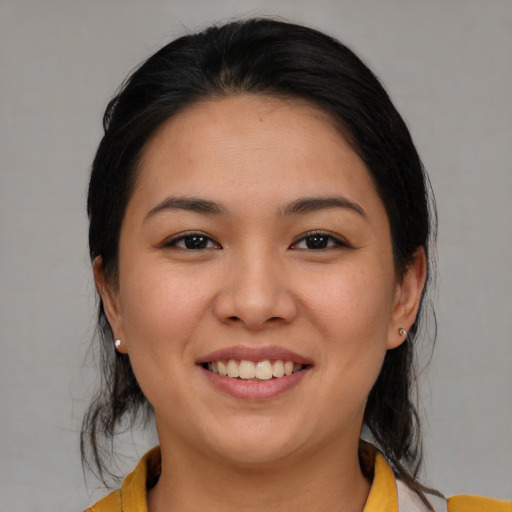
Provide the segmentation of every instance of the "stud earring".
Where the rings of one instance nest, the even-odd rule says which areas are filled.
[[[406,336],[407,336],[407,332],[404,328],[400,327],[398,330],[399,335],[403,337]]]
[[[120,341],[122,340],[119,339],[115,340],[114,345],[116,349],[120,349],[118,348],[120,347],[122,342]]]

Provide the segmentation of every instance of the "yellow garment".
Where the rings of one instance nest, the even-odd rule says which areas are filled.
[[[141,460],[133,472],[127,476],[120,489],[113,492],[84,512],[147,512],[146,499],[147,482],[156,482],[161,470],[160,448],[156,447],[146,454]],[[373,483],[363,512],[398,512],[398,500],[394,474],[390,467],[383,457],[377,452],[375,458]],[[512,502],[472,496],[462,495],[448,498],[447,505],[448,512],[512,512]]]

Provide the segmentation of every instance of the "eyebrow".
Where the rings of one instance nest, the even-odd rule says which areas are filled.
[[[334,196],[332,197],[307,197],[298,199],[285,206],[281,211],[284,216],[303,215],[321,210],[335,208],[339,208],[355,212],[366,219],[366,214],[363,208],[358,204],[342,196]],[[165,199],[150,210],[146,216],[144,222],[156,214],[167,211],[181,210],[190,211],[202,214],[218,215],[227,213],[227,209],[222,205],[214,201],[193,197],[172,196]]]
[[[330,197],[308,197],[299,199],[287,205],[283,210],[284,216],[301,215],[325,209],[335,208],[339,208],[351,211],[358,214],[366,219],[366,213],[360,205],[342,196],[334,196]]]
[[[167,198],[158,204],[149,211],[144,220],[145,222],[151,217],[159,213],[166,211],[183,210],[195,212],[203,214],[213,214],[218,215],[228,212],[222,205],[213,201],[194,197],[179,197],[173,196]]]

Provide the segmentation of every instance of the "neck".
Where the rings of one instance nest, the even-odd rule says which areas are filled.
[[[350,443],[349,448],[333,450],[333,446],[326,446],[312,453],[265,465],[251,466],[205,457],[200,457],[185,450],[175,450],[180,443],[170,446],[161,437],[162,459],[162,473],[158,483],[148,494],[148,512],[197,512],[207,510],[211,512],[230,512],[235,511],[254,512],[263,510],[275,512],[293,510],[297,512],[314,510],[318,512],[341,510],[349,512],[362,512],[371,486],[361,472],[357,450],[357,441]]]

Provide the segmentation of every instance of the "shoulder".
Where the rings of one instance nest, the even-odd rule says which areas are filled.
[[[512,512],[512,501],[502,501],[489,498],[467,495],[458,495],[447,499],[447,506],[448,512]]]
[[[147,489],[152,487],[157,481],[161,471],[161,456],[159,447],[156,447],[143,456],[134,471],[126,477],[120,489],[112,492],[92,506],[83,512],[147,512],[146,501],[146,495]]]
[[[502,501],[484,497],[468,495],[459,495],[449,498],[445,498],[426,492],[426,496],[434,512],[512,512],[512,501]],[[396,480],[396,484],[398,497],[398,511],[411,512],[415,511],[420,512],[428,512],[427,508],[413,491],[406,486],[403,482]]]
[[[366,465],[370,464],[374,474],[369,497],[364,512],[414,512],[428,512],[428,507],[419,499],[418,495],[403,482],[395,477],[391,468],[383,456],[375,448],[366,446]],[[426,496],[434,512],[512,512],[512,501],[502,501],[483,497],[467,495],[461,495],[445,498],[428,493]]]
[[[94,505],[83,512],[116,512],[121,511],[121,497],[120,490],[116,490],[106,496]]]

